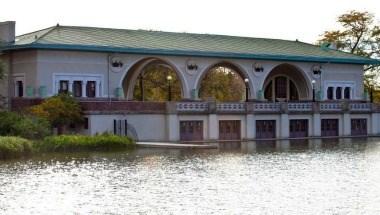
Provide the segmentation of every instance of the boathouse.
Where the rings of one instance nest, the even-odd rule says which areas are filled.
[[[269,138],[375,135],[380,134],[380,106],[370,103],[363,85],[363,66],[373,64],[379,64],[379,61],[339,51],[328,45],[318,46],[297,41],[204,34],[178,33],[155,31],[115,29],[88,27],[64,26],[59,25],[15,37],[15,22],[0,22],[0,57],[6,65],[7,76],[1,92],[7,95],[9,109],[18,110],[40,102],[45,98],[63,92],[69,92],[79,100],[84,110],[86,121],[85,125],[77,128],[77,132],[91,135],[107,131],[123,135],[128,134],[139,140],[150,141],[184,141],[247,140]],[[244,95],[240,100],[224,102],[201,98],[201,82],[211,70],[222,67],[235,71],[244,82]],[[144,71],[153,67],[173,72],[166,76],[168,98],[164,101],[145,100],[142,84]],[[177,89],[171,84],[174,79],[179,83]],[[172,98],[172,90],[177,90],[177,98]]]

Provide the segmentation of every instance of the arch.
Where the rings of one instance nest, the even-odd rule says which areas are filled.
[[[286,100],[290,100],[291,94],[290,89],[293,83],[295,90],[298,95],[298,100],[307,100],[311,99],[312,89],[311,82],[306,74],[301,69],[294,65],[286,63],[283,63],[276,66],[269,72],[264,80],[262,87],[265,95],[266,93],[267,87],[270,83],[274,84],[278,77],[285,77],[287,81],[285,85],[286,87],[286,92],[284,92],[286,95]],[[273,90],[276,88],[273,86]],[[273,94],[277,94],[274,91]]]
[[[230,68],[238,74],[242,79],[243,81],[246,77],[249,80],[248,85],[249,91],[248,95],[249,99],[253,99],[256,94],[255,95],[255,90],[253,86],[253,81],[251,77],[249,75],[247,71],[238,64],[225,60],[221,60],[210,64],[199,72],[194,83],[194,89],[200,90],[201,83],[202,81],[205,77],[208,72],[214,68],[221,66]]]
[[[184,75],[178,67],[172,62],[170,60],[157,57],[145,57],[135,61],[125,72],[122,79],[120,81],[120,85],[118,85],[123,87],[124,96],[128,101],[133,99],[134,88],[136,84],[138,78],[142,71],[149,65],[153,63],[164,65],[168,67],[173,70],[178,78],[180,83],[181,93],[181,98],[188,98],[189,94],[188,85]]]

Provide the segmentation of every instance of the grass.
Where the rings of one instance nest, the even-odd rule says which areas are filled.
[[[75,135],[68,135],[52,136],[44,138],[43,140],[35,144],[36,150],[43,152],[72,152],[95,151],[113,151],[126,150],[135,148],[135,142],[131,138],[127,137],[120,136],[108,134],[104,134],[100,135],[93,136]]]
[[[0,136],[0,160],[3,159],[18,158],[27,155],[31,154],[33,150],[33,146],[32,142],[26,139],[18,137],[11,137],[3,136],[5,137]]]

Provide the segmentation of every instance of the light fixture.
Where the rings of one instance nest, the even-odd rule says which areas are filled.
[[[313,65],[312,67],[312,71],[314,75],[320,75],[322,71],[321,72],[322,68],[321,65]]]
[[[312,94],[313,93],[312,97],[312,101],[315,102],[315,85],[316,81],[313,79],[311,83],[312,83],[312,92],[313,90]]]
[[[248,87],[249,79],[247,78],[244,79],[245,85],[245,101],[248,102],[249,100],[249,85]]]
[[[197,70],[198,68],[198,67],[195,63],[191,63],[187,65],[188,70]]]
[[[254,66],[254,70],[257,72],[263,72],[264,70],[263,66],[259,63],[255,63]]]
[[[172,80],[172,76],[170,75],[168,75],[167,78],[168,81],[171,81]]]

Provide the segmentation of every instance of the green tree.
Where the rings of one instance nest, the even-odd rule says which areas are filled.
[[[374,15],[367,12],[361,12],[353,10],[338,17],[337,22],[341,25],[339,30],[325,31],[318,43],[320,44],[327,43],[335,43],[338,50],[339,50],[366,57],[380,59],[380,26],[374,22]],[[364,85],[367,90],[371,87],[377,88],[379,85],[378,81],[379,69],[379,65],[366,65],[364,69],[365,75]],[[376,86],[371,86],[372,83]]]
[[[168,66],[163,64],[153,63],[146,66],[142,72],[137,80],[136,84],[134,88],[134,99],[141,101],[141,100],[146,101],[168,101],[168,91],[169,89],[167,77],[170,75],[172,78],[171,83],[171,93],[172,101],[177,101],[181,99],[181,85],[180,81],[177,76],[175,71]]]
[[[47,119],[53,126],[60,128],[64,128],[72,124],[81,123],[83,122],[82,110],[80,105],[78,101],[70,95],[62,93],[62,94],[57,95],[49,98],[40,104],[30,108],[30,112],[34,115],[43,118]]]
[[[2,61],[0,59],[0,79],[1,81],[4,77],[4,65]]]
[[[212,98],[218,101],[240,101],[244,98],[245,86],[244,82],[240,76],[237,72],[228,67],[223,66],[219,66],[213,68],[207,72],[201,83],[200,88],[199,95],[201,99],[205,99]]]

